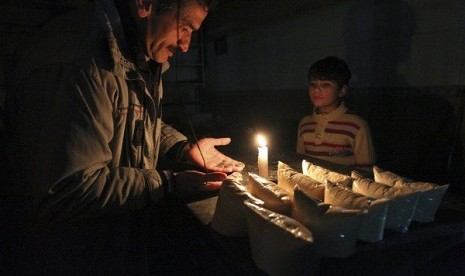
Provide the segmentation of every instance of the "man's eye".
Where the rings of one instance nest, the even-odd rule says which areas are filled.
[[[190,27],[183,25],[181,25],[179,26],[182,32],[190,32],[188,33],[192,32],[192,29]]]

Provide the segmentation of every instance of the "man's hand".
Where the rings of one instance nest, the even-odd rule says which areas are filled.
[[[194,170],[187,170],[175,174],[176,188],[176,192],[182,196],[187,196],[202,192],[214,191],[220,189],[223,180],[227,178],[227,174],[220,172],[206,173]]]
[[[204,167],[204,159],[205,161],[205,166],[208,171],[221,172],[230,173],[228,172],[241,171],[245,167],[244,163],[235,160],[225,155],[218,151],[215,147],[227,145],[231,142],[231,138],[204,138],[198,141],[198,146],[194,142],[186,149],[186,153],[190,160],[196,165],[202,168]],[[200,153],[199,149],[200,147],[201,153]]]

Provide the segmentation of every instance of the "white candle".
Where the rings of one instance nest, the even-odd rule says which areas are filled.
[[[258,151],[258,175],[264,178],[268,178],[268,149],[266,145],[266,139],[261,135],[257,135],[257,140],[259,144]]]

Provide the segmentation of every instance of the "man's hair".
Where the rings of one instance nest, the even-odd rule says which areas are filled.
[[[309,81],[314,80],[332,80],[337,82],[340,87],[344,85],[348,85],[349,81],[351,77],[351,73],[347,64],[344,60],[334,56],[328,56],[312,64],[308,71],[308,77]]]
[[[193,1],[191,0],[158,0],[156,9],[157,7],[158,14],[162,14],[168,12],[179,5],[182,6],[188,1]],[[216,8],[217,4],[217,0],[196,0],[199,4],[201,6],[210,11],[211,11]]]

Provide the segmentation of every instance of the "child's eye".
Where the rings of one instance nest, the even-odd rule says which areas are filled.
[[[322,88],[327,89],[332,87],[331,83],[322,83],[321,86]]]
[[[328,90],[332,88],[333,86],[334,85],[330,82],[322,82],[318,83],[314,82],[312,82],[309,84],[309,88],[312,90],[320,89],[321,90]]]

